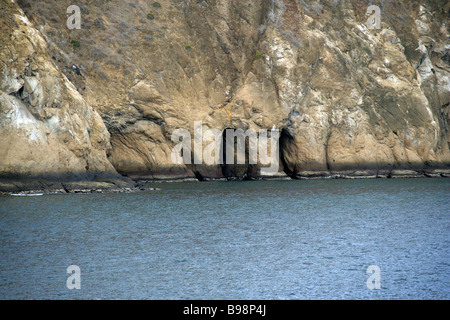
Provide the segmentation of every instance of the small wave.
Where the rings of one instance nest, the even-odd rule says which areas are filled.
[[[41,193],[36,193],[32,194],[10,194],[13,196],[42,196],[45,194]]]

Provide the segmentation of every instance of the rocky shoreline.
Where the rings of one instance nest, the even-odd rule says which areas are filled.
[[[141,183],[130,180],[132,179],[122,180],[118,179],[105,181],[60,181],[41,179],[21,179],[17,180],[5,179],[0,179],[0,195],[20,195],[43,194],[56,194],[79,193],[126,193],[150,190],[154,190],[154,188],[150,188]]]
[[[118,179],[111,179],[103,181],[61,181],[41,179],[0,179],[0,195],[13,195],[18,196],[52,194],[78,194],[101,193],[129,193],[160,190],[159,188],[155,188],[153,184],[211,181],[233,181],[256,180],[315,180],[338,179],[388,179],[411,178],[450,178],[450,169],[436,169],[434,170],[394,170],[387,172],[371,174],[367,172],[344,172],[328,174],[316,173],[311,172],[307,174],[298,175],[294,178],[290,177],[286,174],[282,173],[271,177],[260,177],[249,179],[244,179],[208,178],[201,180],[192,177],[169,179],[139,179],[133,180],[128,178]]]
[[[367,25],[367,1],[326,1],[321,4],[282,0],[278,1],[163,2],[156,12],[149,1],[138,0],[133,2],[94,0],[80,4],[83,24],[80,30],[67,29],[67,2],[23,1],[0,1],[0,100],[0,192],[18,193],[34,190],[65,192],[126,192],[138,190],[140,181],[192,181],[269,179],[260,175],[261,165],[214,166],[205,161],[195,161],[196,150],[210,151],[211,141],[207,133],[222,132],[222,145],[229,129],[240,130],[251,135],[273,132],[279,132],[280,174],[270,179],[343,179],[447,176],[450,165],[450,90],[449,32],[445,23],[450,4],[444,0],[415,2],[400,0],[384,5],[381,29],[370,29]],[[174,164],[172,151],[176,149],[180,132],[194,140],[194,164]]]

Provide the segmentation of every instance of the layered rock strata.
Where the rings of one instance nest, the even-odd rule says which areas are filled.
[[[93,172],[119,173],[134,179],[177,179],[260,178],[260,165],[225,166],[200,164],[176,165],[171,158],[173,132],[180,128],[189,130],[194,137],[194,122],[201,121],[204,129],[280,130],[279,150],[280,174],[291,178],[344,177],[447,176],[450,162],[449,135],[450,72],[448,15],[450,8],[448,1],[339,1],[270,0],[200,1],[77,1],[81,11],[81,29],[68,29],[66,25],[68,1],[42,1],[20,0],[17,4],[2,0],[2,17],[2,60],[0,167],[2,174],[89,174]],[[381,20],[380,29],[369,29],[367,8],[372,4],[380,8]]]

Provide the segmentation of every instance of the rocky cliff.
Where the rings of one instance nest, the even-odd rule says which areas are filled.
[[[447,175],[450,162],[449,142],[450,64],[449,2],[444,0],[426,1],[375,1],[353,0],[310,1],[296,0],[225,0],[96,1],[74,1],[1,0],[0,19],[1,32],[0,53],[1,68],[0,171],[2,176],[56,176],[68,178],[78,174],[91,179],[104,173],[127,176],[135,179],[220,178],[259,178],[259,165],[245,165],[230,167],[203,164],[175,165],[171,159],[172,133],[180,127],[194,133],[194,121],[202,121],[203,128],[256,130],[276,128],[280,130],[280,173],[294,178],[325,176],[346,176]],[[74,4],[81,8],[81,29],[69,29],[67,7]],[[378,29],[368,29],[368,5],[377,5],[380,9],[381,24]]]
[[[86,181],[100,180],[97,185],[91,182],[91,186],[111,188],[117,183],[122,187],[129,184],[119,176],[107,157],[110,148],[110,135],[101,117],[84,99],[74,86],[59,69],[48,54],[48,46],[40,32],[36,30],[18,6],[9,1],[1,1],[0,6],[1,23],[0,54],[1,67],[0,75],[0,190],[18,191],[37,188],[64,189],[72,189],[71,185],[64,186],[59,182]],[[111,184],[104,183],[109,180]]]

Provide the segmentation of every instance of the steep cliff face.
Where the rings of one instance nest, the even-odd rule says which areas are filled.
[[[59,70],[47,53],[47,44],[40,34],[32,25],[21,10],[11,1],[2,1],[0,5],[1,20],[0,60],[2,64],[0,72],[0,178],[20,181],[41,178],[66,181],[75,180],[92,180],[97,175],[117,179],[119,176],[107,158],[107,153],[110,148],[110,136],[99,114],[90,107],[73,85]],[[8,189],[8,185],[1,185]]]
[[[35,89],[34,64],[2,68],[2,105],[24,104],[35,119],[49,128],[65,119],[64,128],[78,128],[76,132],[55,135],[55,140],[75,156],[73,163],[57,161],[59,170],[77,171],[89,164],[99,170],[114,171],[109,162],[120,173],[136,178],[216,178],[224,176],[224,168],[219,165],[175,165],[171,159],[172,132],[183,127],[194,134],[194,121],[202,121],[204,130],[233,128],[261,130],[275,127],[280,130],[280,170],[293,178],[336,175],[355,176],[382,176],[439,172],[446,172],[450,163],[448,121],[450,78],[448,17],[450,6],[447,1],[301,1],[206,0],[200,1],[77,1],[81,11],[81,29],[69,30],[66,26],[68,1],[40,1],[22,0],[18,3],[37,30],[35,43],[41,43],[63,75],[52,77],[63,89],[49,90],[60,107],[54,108],[47,102],[32,102],[44,95],[30,95]],[[3,52],[17,52],[26,57],[34,54],[36,45],[22,44],[19,36],[13,39]],[[3,130],[20,130],[17,147],[36,143],[33,136],[11,119]],[[371,3],[381,8],[381,29],[368,29],[366,11]],[[239,177],[258,176],[259,166],[244,165],[240,170],[230,170]],[[60,88],[53,83],[44,84],[54,69],[42,65],[38,83],[47,88]],[[33,30],[20,16],[17,29]],[[38,103],[48,106],[43,115]],[[91,136],[86,132],[89,128],[97,128]],[[7,14],[0,17],[4,22],[11,18]],[[7,164],[8,170],[15,171],[16,167]],[[63,117],[67,111],[74,117]],[[94,156],[95,152],[109,157]],[[41,158],[33,154],[29,159]]]

